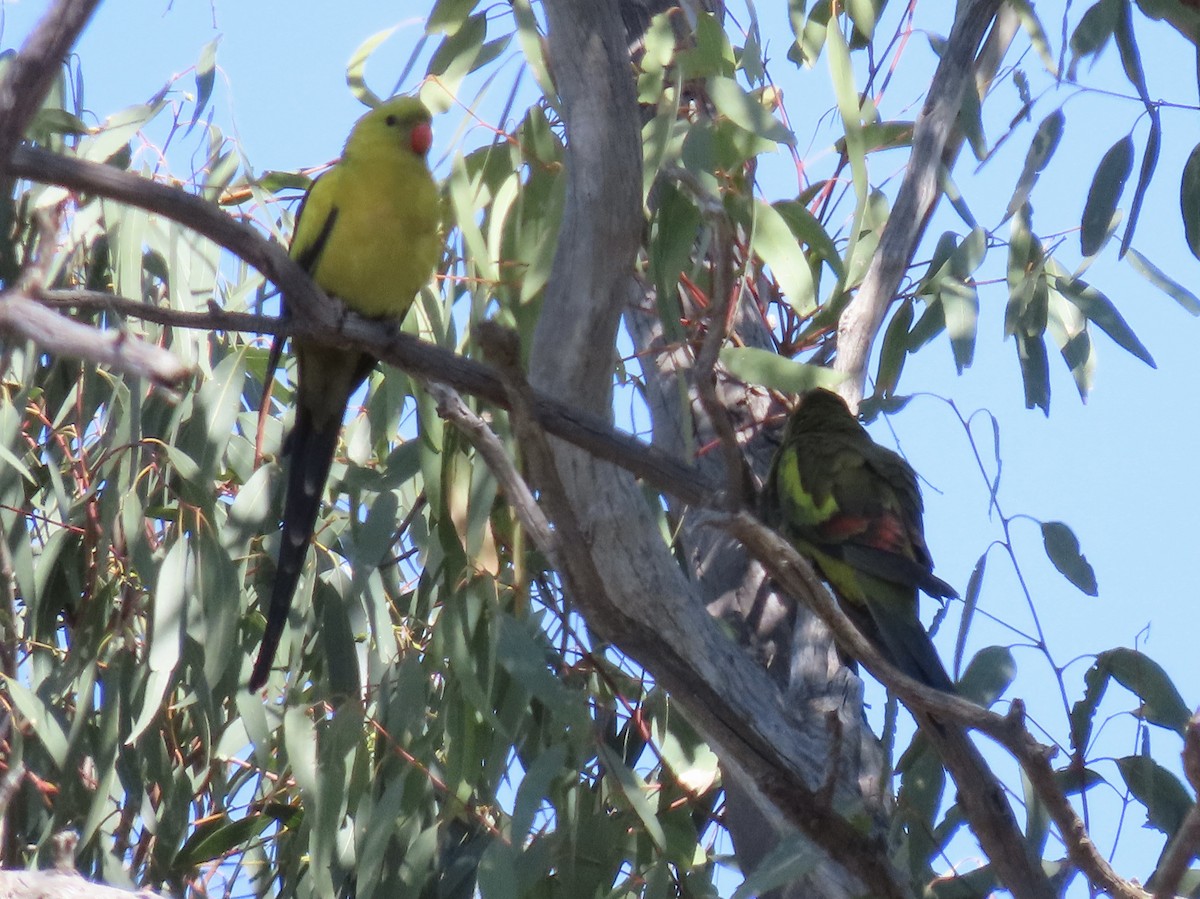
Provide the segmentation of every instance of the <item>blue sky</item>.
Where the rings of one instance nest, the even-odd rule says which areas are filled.
[[[1052,415],[1025,410],[1013,344],[1003,339],[1004,253],[996,250],[977,277],[1000,280],[980,288],[981,321],[974,365],[958,378],[944,337],[909,361],[901,386],[905,392],[927,391],[952,398],[965,415],[985,407],[1000,421],[1003,476],[999,498],[1006,513],[1065,521],[1073,528],[1099,579],[1100,597],[1085,597],[1055,571],[1042,553],[1040,532],[1032,521],[1015,524],[1018,554],[1055,658],[1060,663],[1114,646],[1141,646],[1166,668],[1190,705],[1200,704],[1194,649],[1198,605],[1194,566],[1200,489],[1194,457],[1197,440],[1195,385],[1200,384],[1199,323],[1106,250],[1086,276],[1108,294],[1158,363],[1153,371],[1095,331],[1101,357],[1095,391],[1084,406],[1058,356],[1051,355]],[[80,45],[87,105],[99,118],[145,99],[198,58],[202,47],[219,35],[216,122],[240,141],[256,171],[315,166],[336,157],[350,125],[363,111],[344,85],[349,55],[369,36],[398,24],[397,33],[367,66],[369,84],[386,95],[420,34],[428,3],[209,2],[157,2],[102,4]],[[1120,96],[1079,95],[1072,86],[1053,87],[1032,52],[1019,61],[1035,85],[1034,123],[1065,102],[1067,131],[1033,194],[1035,231],[1044,235],[1076,228],[1091,177],[1105,149],[1132,128],[1140,157],[1147,127],[1111,46],[1093,70],[1081,68],[1081,79]],[[1000,532],[988,515],[988,496],[960,426],[943,402],[922,397],[890,421],[901,447],[930,486],[926,490],[928,538],[940,575],[962,591],[978,556]],[[1179,218],[1178,173],[1200,134],[1200,119],[1193,111],[1164,111],[1164,147],[1134,245],[1184,285],[1197,283],[1200,266],[1187,250]],[[799,72],[786,60],[787,23],[761,4],[773,69],[804,152],[819,116],[833,108],[826,60]],[[998,226],[1034,130],[1025,125],[977,175],[968,152],[954,174],[982,225]],[[1194,57],[1171,29],[1138,19],[1138,36],[1146,52],[1145,62],[1151,97],[1196,104]],[[1017,648],[1017,692],[1055,735],[1065,734],[1062,706],[1039,653]],[[883,105],[885,118],[909,117],[933,66],[929,43],[914,35]],[[991,556],[980,607],[1027,630],[1030,617],[1002,555]],[[1135,810],[1116,861],[1125,874],[1144,876],[1160,845],[1157,836],[1134,834],[1142,816]],[[17,46],[46,3],[3,2],[3,47]],[[795,176],[785,155],[760,166],[759,187],[770,200],[795,193]],[[987,135],[994,141],[1019,104],[1011,81],[1000,84]],[[1016,639],[1002,627],[979,622],[967,651]],[[1155,731],[1153,747],[1159,760],[1176,768],[1176,738]],[[943,203],[929,231],[967,230],[949,206]],[[1113,756],[1137,751],[1127,722],[1105,748]],[[1060,258],[1069,269],[1078,262],[1078,237],[1067,233]],[[957,616],[952,614],[937,642],[949,661]],[[438,126],[437,157],[457,135],[452,120]],[[944,29],[942,4],[922,4],[918,13]],[[975,431],[990,466],[990,426],[980,417]],[[1068,685],[1078,691],[1086,658],[1068,669]],[[881,443],[894,441],[886,425],[871,429]],[[1056,47],[1061,23],[1044,21]],[[820,153],[829,131],[819,131],[811,150]],[[747,22],[742,5],[730,3],[740,22]],[[1043,15],[1060,14],[1039,3]],[[872,176],[887,170],[875,161]]]

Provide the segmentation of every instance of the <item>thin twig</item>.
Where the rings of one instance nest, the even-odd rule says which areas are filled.
[[[753,480],[727,407],[718,397],[718,375],[716,370],[719,354],[727,336],[733,303],[734,285],[732,258],[732,228],[724,206],[718,197],[711,195],[691,173],[681,168],[675,168],[670,171],[693,195],[712,232],[712,286],[706,317],[706,330],[694,365],[694,380],[701,405],[718,440],[725,463],[727,486],[725,501],[731,512],[745,507],[753,491]]]
[[[495,477],[509,504],[539,549],[553,561],[557,555],[554,535],[532,492],[520,474],[500,439],[482,418],[466,406],[459,394],[451,388],[438,382],[426,381],[423,388],[436,400],[438,415],[453,424],[470,442]]]
[[[99,291],[81,290],[47,290],[39,292],[37,299],[45,305],[55,308],[70,308],[79,311],[113,313],[171,327],[290,336],[295,330],[293,321],[286,318],[225,310],[212,301],[208,305],[206,311],[190,311],[151,305],[145,302]]]

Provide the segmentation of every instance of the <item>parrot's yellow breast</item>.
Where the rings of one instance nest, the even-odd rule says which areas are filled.
[[[326,293],[336,296],[354,310],[370,317],[402,317],[432,274],[440,254],[438,190],[422,159],[373,153],[341,164],[313,185],[307,208],[303,214],[297,242],[306,245],[319,236],[307,234],[305,226],[323,227],[331,214],[336,216],[314,265],[313,277]]]

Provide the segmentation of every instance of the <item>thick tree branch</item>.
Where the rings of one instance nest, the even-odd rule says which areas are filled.
[[[100,331],[88,325],[66,318],[33,299],[13,290],[0,293],[0,334],[7,340],[30,340],[48,353],[93,361],[117,371],[149,381],[157,386],[170,390],[178,389],[190,375],[189,369],[169,351],[118,330]]]
[[[854,409],[861,398],[872,346],[923,233],[925,224],[939,197],[938,173],[943,161],[943,152],[952,134],[966,88],[974,83],[974,62],[977,51],[1001,4],[1001,0],[968,0],[961,8],[931,83],[928,97],[915,126],[909,165],[875,253],[860,288],[839,319],[835,369],[849,375],[841,390]]]
[[[4,159],[22,138],[29,123],[39,108],[67,55],[98,5],[100,0],[58,0],[43,16],[16,56],[10,59],[0,86],[0,159]]]
[[[849,875],[848,891],[898,897],[906,892],[878,842],[850,826],[843,814],[861,807],[862,797],[839,782],[832,804],[819,793],[829,766],[829,740],[822,721],[795,721],[766,672],[724,634],[660,538],[657,517],[633,479],[596,458],[557,443],[552,446],[559,479],[593,567],[604,574],[597,593],[586,596],[588,625],[644,665],[718,748],[723,758],[732,758],[793,825],[811,836]],[[609,413],[616,319],[634,293],[633,264],[642,228],[639,119],[629,63],[614,6],[574,0],[547,2],[550,52],[567,127],[567,196],[554,264],[529,360],[533,384],[570,404]]]
[[[759,667],[725,638],[702,610],[690,625],[663,620],[680,609],[655,608],[645,598],[629,609],[611,598],[612,571],[598,567],[593,524],[576,516],[577,501],[560,475],[560,464],[531,412],[531,392],[520,371],[514,335],[504,335],[496,325],[480,329],[480,342],[502,373],[511,401],[513,425],[557,534],[564,575],[590,626],[641,662],[674,697],[724,742],[734,744],[733,754],[794,827],[810,834],[815,842],[857,874],[876,896],[894,897],[906,895],[880,846],[868,835],[863,834],[829,799],[807,784],[802,773],[810,766],[789,755],[796,740],[778,738],[788,730],[789,716],[780,703],[782,697]],[[705,653],[720,652],[714,666],[697,665],[693,652],[701,647],[680,639],[679,625],[704,628]],[[732,702],[739,689],[750,689],[757,702]],[[766,716],[752,714],[747,727],[746,706],[769,712]],[[775,737],[758,730],[765,724],[775,731]],[[651,584],[646,597],[656,595]]]

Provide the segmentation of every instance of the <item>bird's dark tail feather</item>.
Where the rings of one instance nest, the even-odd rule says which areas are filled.
[[[276,574],[267,615],[267,624],[249,682],[249,690],[256,691],[265,684],[285,628],[292,599],[302,571],[335,451],[341,424],[339,416],[322,428],[315,428],[310,411],[302,406],[298,408],[295,426],[287,441],[286,450],[289,457],[281,544]]]
[[[881,635],[881,641],[887,654],[898,668],[910,676],[933,688],[950,693],[956,693],[954,685],[938,655],[930,637],[918,620],[914,620],[902,633],[896,633],[897,622],[891,622]]]
[[[842,602],[841,607],[861,631],[893,665],[909,676],[930,687],[950,693],[956,692],[953,682],[942,663],[928,634],[918,620],[906,620],[900,616],[894,616],[883,622],[878,622],[869,610],[849,602]]]

